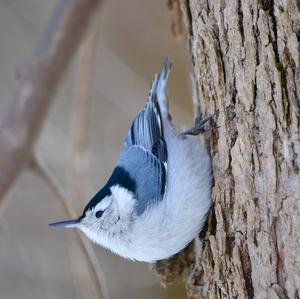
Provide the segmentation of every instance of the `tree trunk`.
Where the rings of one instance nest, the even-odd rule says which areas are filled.
[[[206,114],[220,110],[216,122],[219,127],[217,131],[212,133],[209,139],[215,182],[212,194],[214,205],[210,213],[207,234],[208,241],[204,244],[201,261],[196,260],[198,256],[187,259],[182,257],[168,264],[170,271],[179,273],[188,266],[188,279],[186,284],[189,295],[198,298],[300,298],[300,144],[299,140],[300,132],[300,72],[299,63],[300,15],[300,3],[295,0],[256,1],[224,0],[209,1],[203,0],[182,0],[183,15],[188,35],[189,50],[191,55],[194,102]],[[156,266],[160,273],[166,275],[166,269],[162,270],[163,262]],[[164,276],[166,282],[171,279]]]

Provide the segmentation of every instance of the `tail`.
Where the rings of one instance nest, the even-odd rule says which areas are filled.
[[[167,85],[169,74],[172,66],[172,62],[167,56],[164,63],[158,76],[156,74],[155,76],[150,89],[148,97],[148,100],[156,101],[157,100],[159,104],[161,115],[164,119],[169,117],[169,109],[168,94]]]

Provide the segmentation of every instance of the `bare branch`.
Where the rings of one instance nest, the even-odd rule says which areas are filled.
[[[31,157],[32,149],[41,129],[57,87],[59,82],[71,59],[89,22],[90,17],[101,0],[74,0],[70,1],[66,0],[62,0],[56,9],[33,56],[32,60],[24,69],[21,73],[16,94],[12,105],[0,127],[0,202],[14,181]]]
[[[178,0],[168,0],[167,2],[168,8],[171,18],[171,31],[173,36],[178,42],[182,40],[183,31],[182,26],[183,26],[182,21],[182,14],[180,6],[180,1]]]
[[[78,56],[74,95],[73,104],[73,112],[71,121],[72,139],[72,161],[70,177],[71,178],[70,185],[73,203],[75,207],[80,203],[80,209],[83,202],[86,198],[86,180],[88,169],[88,155],[87,151],[88,145],[88,130],[90,115],[91,94],[92,86],[92,73],[93,69],[95,52],[100,24],[100,19],[99,15],[101,11],[99,9],[99,13],[96,14],[84,40],[80,47]]]
[[[77,217],[76,213],[70,204],[65,195],[62,189],[56,179],[54,174],[50,170],[43,162],[40,158],[34,157],[30,162],[29,166],[45,183],[58,201],[62,208],[67,218],[75,218]],[[109,298],[104,275],[101,269],[101,267],[93,249],[92,244],[76,229],[76,234],[77,240],[82,248],[89,264],[92,270],[94,279],[101,294],[103,299],[107,299]]]
[[[100,9],[93,19],[86,36],[79,49],[78,59],[76,69],[76,77],[74,87],[73,111],[71,120],[72,140],[72,154],[70,174],[70,197],[72,200],[72,206],[78,211],[82,209],[83,201],[87,199],[86,189],[89,163],[88,158],[88,129],[89,125],[92,84],[92,74],[96,47],[100,24]],[[78,289],[80,298],[84,298],[93,297],[93,294],[88,294],[86,289],[90,289],[90,277],[87,275],[82,277],[82,267],[76,263],[73,263],[79,288]],[[96,258],[94,249],[91,245],[89,255]],[[99,263],[94,265],[98,271],[102,273]],[[77,251],[71,248],[72,258],[76,255]],[[102,279],[102,288],[107,289],[104,285],[106,279]]]

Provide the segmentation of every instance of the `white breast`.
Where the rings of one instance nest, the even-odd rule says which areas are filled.
[[[171,127],[165,126],[165,135],[168,151],[168,159],[167,182],[165,195],[163,200],[157,205],[152,207],[137,218],[131,226],[129,230],[120,235],[116,234],[114,238],[108,237],[102,234],[96,235],[90,232],[85,231],[89,238],[101,245],[108,248],[119,255],[129,259],[148,262],[159,260],[172,256],[188,245],[201,230],[206,220],[207,214],[211,205],[211,186],[212,182],[210,158],[200,138],[189,136],[184,139],[175,135]],[[132,202],[135,200],[126,193],[127,201]]]
[[[165,137],[168,149],[168,160],[167,183],[165,196],[161,203],[140,215],[133,226],[129,238],[130,242],[122,244],[118,243],[118,248],[112,249],[119,254],[130,259],[142,261],[151,262],[169,257],[184,248],[201,230],[206,220],[207,214],[211,205],[211,186],[212,182],[210,158],[200,138],[189,136],[184,139],[175,135],[170,127],[165,130]]]

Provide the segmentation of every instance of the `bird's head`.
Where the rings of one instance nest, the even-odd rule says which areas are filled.
[[[69,228],[77,228],[84,232],[88,237],[97,243],[101,243],[102,238],[122,232],[126,232],[126,231],[133,220],[135,208],[135,201],[132,192],[118,185],[116,185],[109,188],[109,190],[102,190],[94,196],[86,206],[81,216],[76,219],[61,221],[49,224],[51,226]]]

